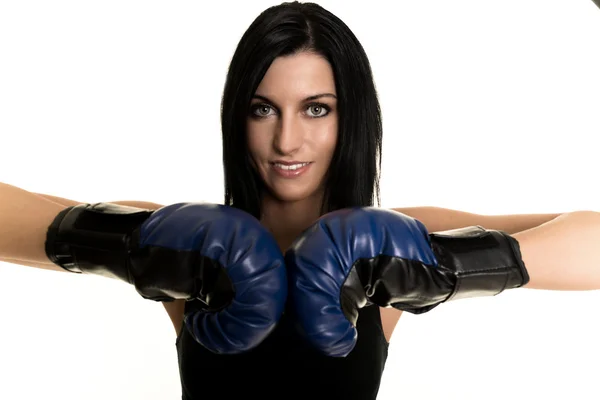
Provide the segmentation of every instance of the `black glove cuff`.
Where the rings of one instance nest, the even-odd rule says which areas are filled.
[[[128,269],[128,254],[130,250],[130,240],[132,232],[137,228],[151,215],[153,211],[107,203],[83,204],[67,208],[59,213],[48,228],[45,246],[46,255],[52,262],[68,271],[76,273],[91,273],[119,279],[132,284]]]
[[[449,271],[458,277],[454,291],[445,301],[471,297],[494,296],[507,289],[517,288],[529,283],[529,277],[521,255],[520,248],[517,240],[502,231],[488,230],[480,226],[474,226],[430,234],[431,245],[441,268]]]
[[[68,251],[68,246],[65,245],[57,240],[60,225],[66,216],[74,207],[68,207],[59,213],[48,228],[45,243],[45,251],[48,258],[55,264],[71,272],[80,273],[82,272],[76,265],[73,260],[72,254]]]

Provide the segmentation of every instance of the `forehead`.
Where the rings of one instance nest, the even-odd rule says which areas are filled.
[[[270,66],[258,87],[256,93],[274,99],[279,97],[280,99],[295,98],[304,98],[316,94],[326,92],[335,94],[335,82],[333,72],[331,66],[328,61],[321,56],[311,53],[303,52],[293,55],[276,58]]]

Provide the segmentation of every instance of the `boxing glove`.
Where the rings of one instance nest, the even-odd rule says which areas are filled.
[[[253,216],[232,207],[200,203],[183,203],[167,206],[154,211],[107,203],[77,205],[63,210],[54,220],[48,229],[46,240],[46,254],[52,262],[71,272],[93,274],[118,279],[132,285],[143,298],[158,301],[172,301],[176,299],[195,300],[202,302],[202,310],[185,316],[186,326],[198,342],[214,353],[230,354],[246,351],[258,345],[273,329],[282,313],[287,296],[287,277],[283,257],[274,239]]]
[[[518,241],[505,233],[476,226],[429,234],[421,222],[398,212],[369,207],[334,211],[322,217],[296,240],[285,255],[288,271],[290,308],[307,340],[325,354],[338,357],[346,356],[354,347],[357,337],[355,326],[359,309],[369,304],[393,308],[417,314],[426,312],[444,302],[461,298],[496,295],[507,289],[521,287],[530,280],[521,256]]]

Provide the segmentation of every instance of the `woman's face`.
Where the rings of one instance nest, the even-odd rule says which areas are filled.
[[[274,60],[257,89],[251,103],[246,125],[249,150],[252,159],[258,172],[272,196],[282,201],[298,201],[322,193],[326,175],[336,146],[338,125],[337,102],[333,72],[327,60],[313,53],[303,52],[292,56],[280,57]]]

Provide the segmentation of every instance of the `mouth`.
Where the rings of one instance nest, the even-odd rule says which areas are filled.
[[[294,178],[298,177],[308,171],[313,162],[291,161],[292,162],[280,161],[275,161],[269,163],[273,171],[278,175],[285,178]]]

